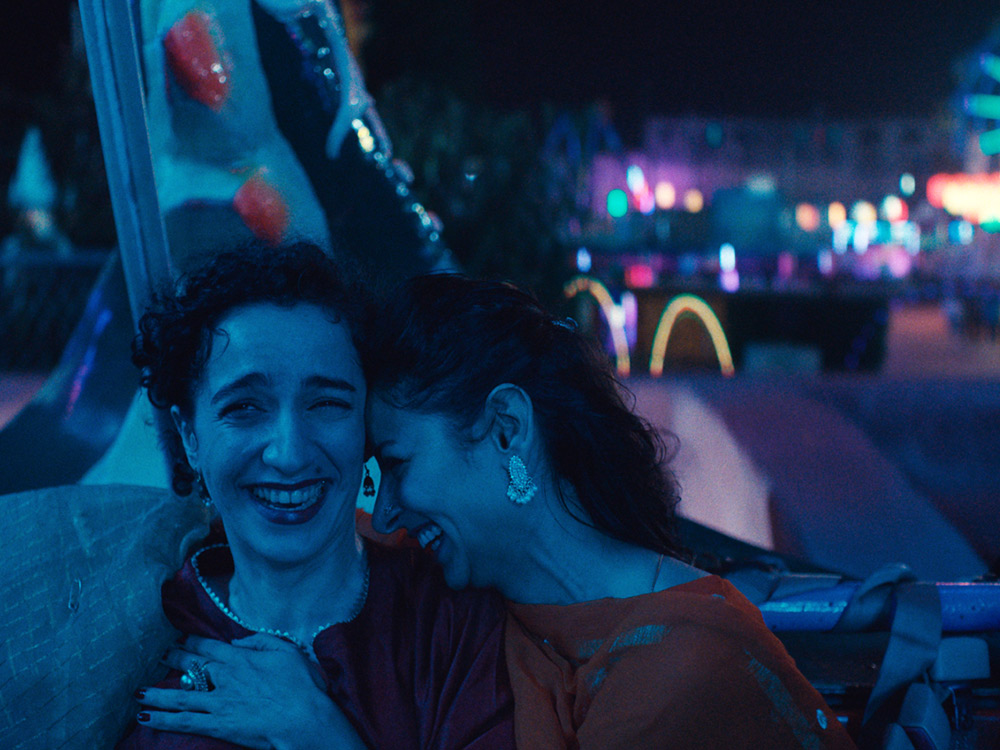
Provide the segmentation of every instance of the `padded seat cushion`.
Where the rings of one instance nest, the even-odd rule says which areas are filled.
[[[179,498],[164,489],[118,485],[96,486],[73,485],[0,496],[0,515],[3,525],[3,561],[0,567],[0,748],[82,748],[113,747],[138,708],[131,695],[136,687],[156,681],[164,669],[157,660],[177,635],[164,617],[160,603],[160,584],[180,566],[188,545],[208,532],[206,510],[196,501]]]

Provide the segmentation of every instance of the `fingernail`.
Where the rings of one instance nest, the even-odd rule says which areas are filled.
[[[140,688],[134,692],[134,697],[138,700],[143,700],[145,696],[146,692],[144,689]]]
[[[145,711],[138,713],[136,718],[138,722],[143,723],[150,721],[150,714]]]

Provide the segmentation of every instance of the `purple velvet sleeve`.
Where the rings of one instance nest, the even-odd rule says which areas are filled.
[[[438,566],[419,550],[390,549],[369,545],[370,581],[367,603],[353,621],[332,626],[318,635],[312,646],[329,683],[329,692],[368,747],[398,750],[501,750],[514,747],[513,702],[504,656],[504,608],[496,594],[479,591],[454,592],[446,586]],[[220,612],[204,593],[189,564],[163,587],[164,608],[173,625],[183,632],[230,641],[250,634]],[[237,747],[229,743],[199,736],[158,732],[137,724],[118,747],[124,750],[212,750]],[[173,673],[158,686],[177,687],[178,673]],[[205,566],[221,562],[209,556],[200,558]]]
[[[447,587],[437,565],[419,551],[385,550],[371,546],[372,575],[369,602],[355,621],[323,633],[316,643],[324,669],[331,678],[331,692],[372,747],[448,750],[466,748],[513,748],[513,702],[504,656],[504,611],[501,600],[494,594],[477,591],[454,592]]]

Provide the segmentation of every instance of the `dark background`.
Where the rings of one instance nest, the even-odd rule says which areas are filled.
[[[370,0],[367,5],[374,33],[366,55],[370,83],[375,89],[404,71],[430,71],[457,89],[471,91],[500,106],[523,106],[545,101],[576,105],[603,97],[628,113],[795,115],[821,111],[829,115],[926,113],[952,90],[951,63],[977,45],[999,14],[995,0],[842,0],[816,3],[772,2],[630,0],[622,3],[591,0]],[[68,9],[74,0],[7,0],[0,8],[0,91],[31,92],[56,86],[58,56],[69,43]]]
[[[352,0],[364,6],[369,32],[362,56],[368,83],[400,155],[415,167],[417,197],[443,216],[446,240],[464,266],[479,274],[508,276],[533,285],[556,282],[563,271],[552,211],[539,209],[547,184],[534,157],[560,110],[583,111],[597,102],[605,104],[626,146],[639,146],[644,120],[651,115],[856,117],[956,113],[960,63],[969,61],[1000,20],[996,0],[841,0],[821,3],[708,1],[683,4],[644,0],[611,3],[604,0]],[[15,166],[18,150],[27,124],[39,125],[62,200],[56,222],[77,246],[111,247],[114,231],[85,66],[72,56],[70,10],[75,0],[7,0],[0,4],[0,203]],[[501,164],[492,182],[480,180],[475,193],[460,188],[470,154],[483,164]],[[14,229],[11,212],[0,207],[0,237]],[[444,116],[458,111],[460,127]],[[432,139],[433,132],[448,132],[447,139]],[[434,165],[430,177],[420,167]]]

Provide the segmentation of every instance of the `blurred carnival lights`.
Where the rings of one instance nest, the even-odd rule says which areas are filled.
[[[668,210],[674,207],[676,200],[676,191],[672,183],[666,181],[662,181],[656,184],[654,195],[657,207],[663,210]]]
[[[735,368],[726,336],[717,316],[708,304],[702,298],[689,294],[682,294],[672,299],[662,313],[656,329],[651,350],[650,373],[654,378],[662,375],[666,351],[670,336],[677,321],[681,315],[686,313],[694,315],[702,324],[708,332],[723,375],[729,378],[735,374]]]
[[[656,280],[656,275],[653,269],[649,264],[643,263],[638,263],[628,266],[625,270],[625,282],[628,287],[642,289],[652,288],[655,284]]]
[[[952,215],[962,218],[974,224],[991,224],[1000,221],[1000,173],[958,174],[942,174],[933,175],[927,182],[927,198],[929,203],[936,208],[942,208]]]
[[[894,222],[901,222],[907,220],[909,213],[907,204],[902,199],[895,195],[890,194],[886,196],[882,203],[882,214],[887,221]]]
[[[842,226],[847,220],[847,212],[843,203],[838,202],[834,202],[829,205],[827,213],[827,221],[832,230],[836,230]]]
[[[642,214],[647,215],[651,214],[654,210],[656,206],[654,195],[650,188],[643,171],[638,165],[630,165],[626,171],[626,182],[631,193],[636,207]]]
[[[873,224],[877,221],[878,213],[874,205],[869,202],[861,200],[853,204],[849,217],[860,225],[865,224]]]
[[[733,293],[739,290],[740,284],[740,280],[736,262],[736,254],[735,247],[730,243],[725,243],[720,247],[719,254],[719,263],[720,271],[719,282],[722,289],[729,293]]]
[[[628,197],[624,190],[618,189],[614,189],[609,192],[607,198],[607,210],[609,215],[614,218],[620,218],[626,215],[628,208]]]
[[[964,220],[955,220],[950,223],[948,230],[949,238],[954,244],[968,245],[973,242],[975,235],[975,228],[971,222]]]
[[[854,232],[855,223],[850,221],[846,220],[837,226],[833,233],[833,249],[839,254],[844,254],[847,250]]]
[[[579,276],[570,280],[564,287],[564,294],[569,300],[581,293],[587,293],[596,300],[609,327],[616,356],[616,369],[619,375],[627,376],[631,370],[630,356],[627,336],[624,325],[627,317],[624,310],[615,304],[608,289],[598,280],[584,276]]]
[[[799,203],[796,207],[795,215],[796,223],[801,230],[810,233],[814,232],[820,227],[820,214],[817,208],[813,205],[809,203]]]
[[[863,254],[867,251],[871,241],[874,227],[874,222],[860,222],[854,227],[853,246],[855,253],[859,254]]]
[[[684,208],[691,213],[699,213],[704,207],[704,197],[700,190],[696,189],[689,189],[684,193],[683,202]]]
[[[720,247],[719,254],[719,261],[720,269],[724,272],[732,271],[736,269],[736,255],[734,246],[730,243],[725,243]]]
[[[817,257],[817,266],[820,273],[825,277],[831,276],[834,270],[834,260],[833,251],[826,249],[820,251]]]

